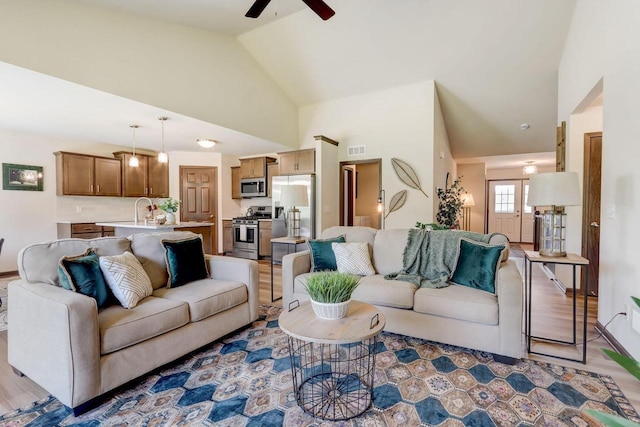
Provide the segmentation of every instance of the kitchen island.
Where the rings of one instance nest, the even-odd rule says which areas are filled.
[[[140,233],[148,233],[172,231],[190,231],[202,235],[204,250],[206,254],[214,254],[213,249],[215,246],[214,222],[182,222],[178,224],[157,224],[153,222],[138,221],[137,223],[130,221],[124,221],[122,222],[99,222],[95,224],[98,226],[109,227],[113,227],[115,236],[124,237]]]

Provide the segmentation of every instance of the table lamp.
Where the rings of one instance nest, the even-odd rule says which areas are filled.
[[[469,232],[470,228],[470,213],[471,207],[475,206],[473,195],[471,193],[467,193],[462,195],[463,206],[463,229]]]
[[[564,211],[564,206],[575,206],[581,204],[581,195],[579,187],[578,176],[576,172],[553,172],[532,175],[529,181],[528,206],[551,206],[551,210],[546,210],[542,216],[542,225],[540,239],[540,255],[552,257],[566,257],[566,215]]]
[[[281,206],[291,207],[287,212],[288,228],[288,237],[295,239],[300,238],[300,227],[301,223],[300,216],[300,210],[295,207],[309,207],[309,202],[307,186],[303,185],[287,185],[282,187],[280,202]]]

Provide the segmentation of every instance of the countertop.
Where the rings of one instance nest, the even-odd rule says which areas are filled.
[[[104,226],[109,226],[118,228],[131,228],[146,229],[157,230],[166,229],[168,230],[181,228],[204,227],[210,227],[216,224],[209,222],[182,222],[178,224],[163,224],[161,225],[153,223],[149,223],[149,224],[145,226],[144,221],[138,221],[137,224],[132,221],[112,222],[99,222],[95,225]]]

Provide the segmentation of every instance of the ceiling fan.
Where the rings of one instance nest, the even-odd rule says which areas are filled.
[[[327,20],[332,17],[335,13],[323,0],[302,0],[305,4],[315,12],[318,16],[324,20]],[[270,2],[272,0],[256,0],[251,7],[245,15],[247,17],[254,18],[258,18],[263,11]]]

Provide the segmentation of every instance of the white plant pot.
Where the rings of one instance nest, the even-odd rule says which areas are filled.
[[[329,320],[333,320],[340,319],[345,317],[347,313],[350,300],[344,302],[338,303],[322,303],[311,300],[311,304],[316,316],[322,319]]]
[[[170,212],[166,212],[166,224],[176,224],[176,218],[174,213]]]

